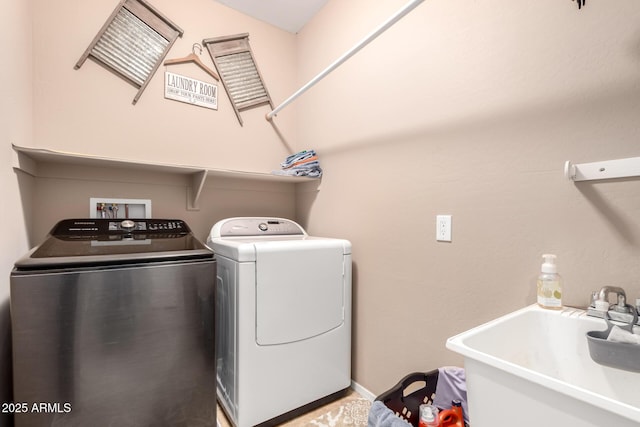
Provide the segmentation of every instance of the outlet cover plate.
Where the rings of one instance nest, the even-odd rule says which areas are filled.
[[[436,240],[444,242],[452,242],[452,215],[436,215]]]

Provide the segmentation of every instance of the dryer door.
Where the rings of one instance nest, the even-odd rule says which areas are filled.
[[[259,242],[255,244],[256,250],[256,340],[259,345],[272,345],[288,343],[302,340],[322,334],[341,325],[344,321],[344,249],[342,244],[328,240],[300,240],[296,241],[281,241]]]

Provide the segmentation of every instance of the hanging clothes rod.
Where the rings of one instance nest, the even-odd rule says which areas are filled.
[[[280,111],[309,89],[343,63],[380,35],[424,1],[425,0],[412,0],[368,35],[361,41],[340,57],[324,70],[266,115],[266,120],[271,120]]]

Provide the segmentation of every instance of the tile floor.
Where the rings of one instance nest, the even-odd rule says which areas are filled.
[[[329,403],[310,412],[282,424],[283,427],[354,427],[366,427],[368,414],[371,402],[354,391],[350,390],[347,395],[333,402]],[[232,426],[218,404],[218,420],[221,427],[230,427]]]

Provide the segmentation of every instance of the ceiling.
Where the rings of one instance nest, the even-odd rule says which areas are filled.
[[[298,33],[304,26],[324,5],[329,0],[215,0],[221,3],[243,13],[292,33]]]

